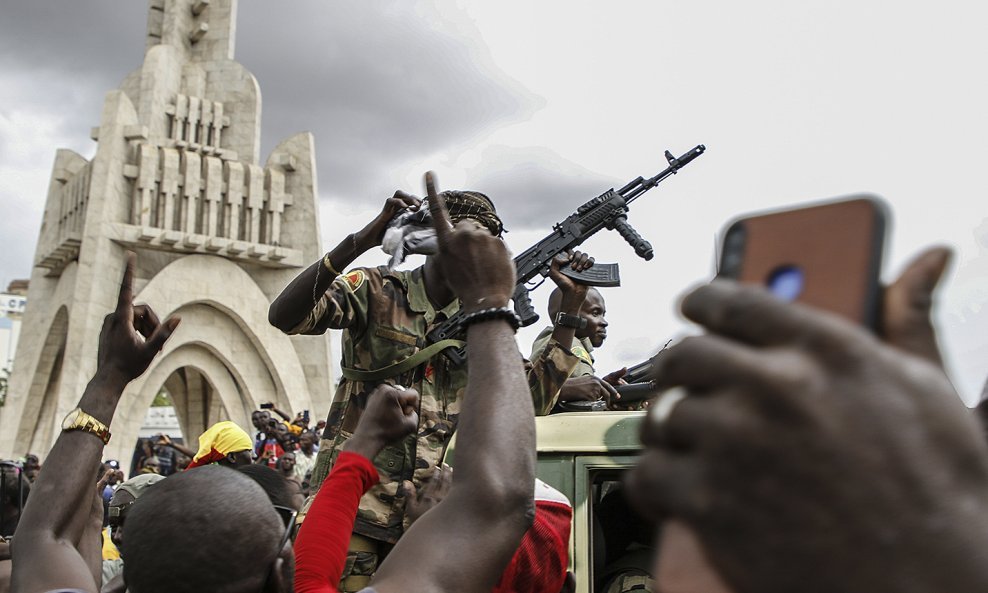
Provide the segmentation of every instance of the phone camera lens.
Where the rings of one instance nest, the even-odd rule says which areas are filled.
[[[777,297],[785,301],[795,301],[803,291],[805,282],[804,272],[797,266],[791,265],[783,265],[774,269],[770,274],[766,282],[769,291]]]

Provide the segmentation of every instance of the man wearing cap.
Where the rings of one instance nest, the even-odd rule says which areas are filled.
[[[410,271],[397,271],[384,266],[342,272],[360,255],[382,243],[385,232],[398,214],[421,211],[422,200],[398,190],[376,218],[359,231],[346,237],[339,245],[299,275],[272,304],[268,316],[272,324],[288,334],[322,334],[328,329],[342,329],[342,378],[332,404],[311,480],[313,492],[319,487],[355,428],[370,392],[380,381],[409,386],[420,392],[419,430],[402,441],[387,447],[373,460],[383,479],[362,499],[351,542],[351,577],[344,578],[341,590],[354,592],[365,586],[377,565],[405,529],[404,500],[398,490],[404,479],[419,485],[433,472],[455,427],[466,385],[466,365],[455,366],[439,352],[420,354],[426,347],[426,334],[461,308],[434,256],[429,254],[424,265]],[[475,191],[445,191],[435,197],[444,201],[452,222],[467,221],[499,238],[503,226],[489,197]],[[576,357],[554,340],[528,373],[533,392],[556,393],[577,361]],[[591,259],[579,254],[555,263],[553,278],[576,292],[574,313],[578,312],[585,293],[557,271],[560,265],[568,264],[579,270],[589,267]],[[468,303],[471,308],[483,307],[483,303]]]
[[[164,476],[154,473],[150,473],[137,476],[121,483],[114,492],[108,506],[107,517],[112,545],[119,549],[123,541],[124,523],[129,509],[146,490],[156,483],[164,479]],[[115,559],[104,559],[102,563],[102,581],[104,585],[117,575],[123,573],[123,561],[117,553]]]

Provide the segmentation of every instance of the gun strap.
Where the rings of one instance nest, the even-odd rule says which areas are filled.
[[[463,348],[466,344],[463,340],[447,339],[435,343],[415,353],[403,360],[383,368],[372,370],[366,370],[344,367],[340,369],[343,377],[349,380],[365,382],[372,382],[379,381],[402,374],[422,364],[447,348]]]

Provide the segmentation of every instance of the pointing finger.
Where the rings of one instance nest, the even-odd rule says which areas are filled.
[[[436,188],[436,182],[435,175],[432,171],[425,173],[425,181],[430,211],[439,244],[443,246],[448,243],[453,227],[444,201],[438,195]]]
[[[120,289],[116,311],[129,325],[133,318],[132,304],[133,298],[133,289],[132,289],[134,273],[136,262],[136,253],[129,251],[126,254],[125,267]]]

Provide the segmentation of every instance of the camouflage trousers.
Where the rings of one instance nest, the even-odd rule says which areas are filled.
[[[354,533],[351,537],[348,549],[346,564],[342,573],[339,587],[339,591],[343,593],[356,593],[369,586],[370,580],[377,568],[393,547],[393,544],[376,540]]]

